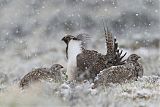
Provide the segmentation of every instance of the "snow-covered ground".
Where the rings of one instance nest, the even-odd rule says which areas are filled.
[[[160,22],[159,24],[160,10],[159,8],[160,0],[124,0],[120,1],[116,0],[41,0],[0,0],[0,79],[0,107],[11,107],[9,106],[18,107],[42,107],[47,106],[52,107],[54,106],[59,107],[74,106],[78,107],[82,106],[99,107],[110,106],[108,107],[123,106],[137,106],[158,107],[160,104],[160,38]],[[71,34],[76,35],[79,33],[86,33],[92,36],[90,47],[91,49],[95,49],[104,54],[106,53],[104,35],[102,20],[106,22],[113,35],[116,36],[121,49],[122,49],[129,54],[134,53],[138,54],[143,58],[139,61],[143,64],[145,77],[134,82],[119,85],[115,84],[108,87],[103,87],[96,89],[91,89],[91,85],[87,82],[82,84],[68,83],[60,84],[48,83],[36,84],[28,90],[23,91],[18,88],[18,83],[19,79],[34,68],[43,67],[49,67],[55,63],[60,63],[66,68],[65,45],[60,39],[66,34]]]
[[[17,87],[17,84],[11,85],[5,89],[5,88],[1,90],[0,97],[0,103],[1,107],[45,107],[43,106],[50,107],[70,107],[68,106],[75,107],[82,107],[80,106],[89,107],[115,107],[119,106],[128,107],[138,107],[142,106],[153,107],[159,107],[160,103],[160,77],[156,76],[145,76],[137,81],[136,81],[123,84],[112,84],[108,87],[100,87],[96,89],[91,89],[92,84],[90,84],[86,82],[80,84],[70,83],[65,83],[61,85],[60,84],[48,83],[34,84],[33,86],[26,90],[22,90]]]

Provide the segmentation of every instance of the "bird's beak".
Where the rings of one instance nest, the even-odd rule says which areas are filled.
[[[60,40],[63,41],[65,40],[65,37],[64,37]]]
[[[138,60],[142,57],[138,56],[137,59]]]

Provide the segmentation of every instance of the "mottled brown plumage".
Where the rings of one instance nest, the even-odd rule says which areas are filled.
[[[28,73],[21,79],[19,84],[21,88],[22,87],[23,88],[29,86],[31,83],[36,82],[43,80],[48,81],[60,82],[62,79],[62,73],[60,71],[62,67],[63,69],[63,66],[59,64],[55,64],[50,67],[52,68],[39,68],[32,71]]]
[[[107,34],[105,30],[105,35],[107,47],[107,54],[105,55],[103,55],[94,50],[87,50],[82,44],[81,50],[82,48],[82,52],[77,55],[77,67],[76,71],[77,70],[75,74],[76,74],[76,80],[83,80],[85,79],[94,80],[95,76],[101,71],[104,69],[114,65],[119,65],[124,64],[124,61],[122,61],[122,58],[126,55],[122,56],[120,55],[123,53],[119,53],[118,46],[118,42],[117,44],[115,40],[113,44],[113,38],[111,33],[107,30]],[[75,40],[82,41],[82,43],[84,43],[86,38],[83,35],[83,41],[81,38],[82,35],[80,34],[76,37],[70,35],[64,36],[62,40],[66,43],[67,47],[66,48],[66,54],[68,57],[68,45],[70,41],[71,40]],[[115,46],[113,45],[116,44]]]
[[[106,56],[109,58],[107,59],[112,61],[114,57],[114,50],[113,37],[111,31],[110,33],[107,27],[107,33],[105,28],[104,26],[105,38],[106,42],[107,52]]]
[[[117,43],[115,38],[113,41],[113,37],[111,31],[110,33],[107,27],[107,32],[104,26],[105,35],[105,36],[107,51],[106,55],[103,55],[97,52],[98,51],[90,50],[83,50],[83,52],[78,55],[77,56],[77,63],[78,71],[81,72],[77,74],[80,74],[77,76],[82,78],[79,79],[91,79],[93,80],[98,73],[104,69],[107,68],[112,67],[110,66],[123,65],[125,61],[126,60],[122,60],[123,58],[126,54],[122,55],[122,51],[119,51],[118,47],[118,43]],[[81,75],[83,76],[79,76],[79,75]]]
[[[77,70],[78,68],[77,72],[78,72],[76,77],[78,77],[77,80],[85,80],[83,79],[93,80],[95,77],[99,72],[100,71],[106,68],[107,67],[106,63],[107,63],[105,58],[104,55],[101,54],[96,51],[92,50],[84,50],[83,52],[77,55]]]
[[[123,65],[113,66],[109,68],[105,69],[98,74],[96,80],[95,78],[95,83],[96,87],[98,85],[107,85],[109,83],[122,83],[129,80],[134,80],[138,78],[138,77],[142,77],[143,75],[143,69],[142,65],[138,62],[139,57],[140,58],[139,56],[135,54],[131,54],[127,59],[125,64]]]

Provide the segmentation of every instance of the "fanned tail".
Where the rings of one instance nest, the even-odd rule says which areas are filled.
[[[114,60],[115,65],[121,65],[125,63],[125,60],[122,60],[125,56],[127,53],[126,51],[122,56],[123,50],[119,50],[118,45],[116,38],[114,38],[114,56],[115,62]]]
[[[105,40],[106,44],[105,42],[107,50],[107,54],[106,54],[109,60],[113,60],[113,54],[114,50],[113,41],[112,33],[110,32],[109,31],[107,26],[107,31],[104,24],[104,21],[103,24],[105,35]]]
[[[108,26],[107,29],[107,31],[104,23],[104,22],[103,20],[103,25],[105,36],[105,40],[107,49],[107,53],[106,56],[109,64],[110,63],[113,65],[121,65],[125,63],[125,60],[122,60],[125,56],[127,53],[125,53],[122,55],[123,50],[120,51],[118,47],[119,47],[117,41],[115,37],[113,41],[113,38],[112,33],[108,30]]]

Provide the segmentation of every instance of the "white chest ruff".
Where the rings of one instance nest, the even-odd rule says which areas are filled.
[[[76,58],[78,54],[82,52],[81,45],[81,41],[71,40],[68,45],[68,57],[67,70],[66,74],[68,75],[68,80],[74,80],[75,79],[75,75],[77,67],[77,62]]]

